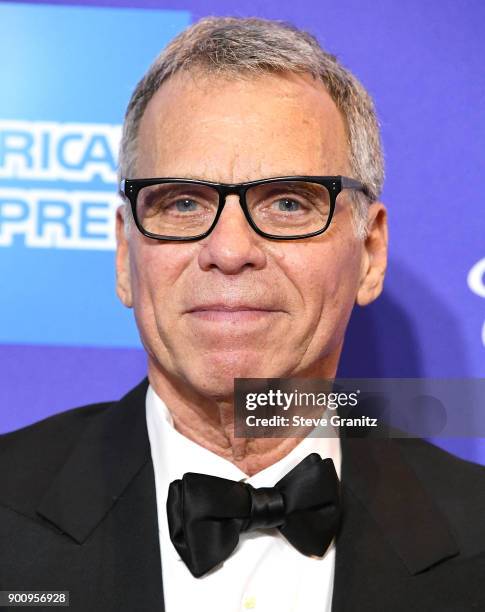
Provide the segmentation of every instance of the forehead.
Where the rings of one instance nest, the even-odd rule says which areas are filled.
[[[136,171],[137,176],[180,176],[227,182],[239,182],[280,175],[311,174],[342,174],[347,171],[348,149],[345,123],[339,111],[322,83],[313,79],[310,75],[286,74],[269,74],[240,78],[209,75],[196,73],[178,73],[163,84],[150,101],[142,118],[139,129]]]

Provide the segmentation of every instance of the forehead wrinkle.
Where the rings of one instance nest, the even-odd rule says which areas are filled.
[[[301,169],[292,168],[276,173],[275,171],[269,172],[264,171],[260,163],[255,166],[255,171],[248,171],[238,177],[238,180],[235,179],[236,174],[233,166],[229,181],[226,177],[223,177],[207,168],[201,168],[201,172],[192,172],[188,171],[184,172],[171,173],[170,177],[166,176],[152,177],[155,178],[175,178],[214,182],[219,183],[236,184],[272,178],[308,176],[324,176],[329,175],[324,173],[302,173]]]
[[[263,179],[291,176],[319,176],[339,174],[345,171],[339,162],[338,167],[333,165],[331,151],[324,155],[321,149],[315,156],[319,159],[307,159],[310,163],[311,171],[300,166],[293,166],[294,158],[281,159],[279,164],[275,165],[272,160],[248,157],[237,151],[232,151],[225,167],[221,169],[221,164],[212,163],[210,159],[201,160],[200,165],[198,160],[189,160],[190,171],[181,171],[176,174],[181,178],[188,178],[196,180],[204,180],[223,183],[240,183]],[[332,166],[332,172],[328,171]]]
[[[342,160],[336,165],[332,150],[325,152],[320,149],[313,154],[305,155],[304,167],[294,165],[294,156],[280,160],[276,165],[273,160],[249,156],[238,151],[231,151],[226,157],[227,161],[223,164],[211,160],[208,155],[202,158],[184,159],[175,155],[169,163],[170,170],[166,172],[162,170],[156,171],[153,177],[185,178],[189,179],[225,183],[240,183],[263,179],[289,176],[324,175],[345,174],[348,168],[347,160]]]
[[[232,184],[245,182],[277,176],[273,173],[263,173],[260,160],[256,160],[250,169],[244,164],[239,171],[237,167],[238,153],[234,158],[228,162],[228,165],[224,172],[219,168],[214,171],[214,166],[206,161],[201,164],[199,171],[189,171],[179,172],[177,176],[172,178],[185,178],[195,180],[209,181]]]

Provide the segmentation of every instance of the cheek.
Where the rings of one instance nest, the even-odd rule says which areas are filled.
[[[340,328],[340,319],[345,322],[356,298],[360,266],[360,243],[351,233],[340,231],[329,232],[327,236],[318,241],[310,241],[306,243],[291,243],[286,245],[286,249],[279,253],[278,263],[298,291],[303,309],[299,322],[315,332],[319,326],[327,330]]]
[[[337,342],[342,339],[352,310],[356,300],[360,265],[360,259],[358,245],[347,244],[336,252],[328,253],[329,267],[323,266],[321,270],[323,287],[323,297],[317,336],[324,336],[326,341],[332,336]]]
[[[284,249],[274,253],[273,257],[297,290],[306,308],[316,309],[329,299],[346,292],[355,292],[360,260],[358,241],[334,235],[327,240],[318,242],[297,243],[287,243]]]
[[[186,244],[181,245],[159,242],[136,244],[130,254],[131,275],[133,287],[135,307],[145,307],[149,306],[155,311],[159,311],[162,304],[164,311],[170,310],[170,306],[176,303],[177,282],[195,256],[192,247]]]

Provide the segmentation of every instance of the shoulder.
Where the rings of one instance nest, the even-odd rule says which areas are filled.
[[[134,406],[139,407],[144,404],[149,381],[145,378],[135,387],[120,399],[106,402],[95,403],[70,409],[51,416],[15,431],[0,435],[0,462],[6,462],[10,457],[23,458],[21,463],[25,464],[30,460],[37,461],[40,465],[47,466],[51,461],[65,460],[65,454],[76,442],[88,426],[97,421],[104,418],[103,415],[110,413],[118,406]]]
[[[485,466],[458,457],[429,442],[419,439],[401,439],[396,441],[407,462],[412,468],[423,487],[430,495],[436,505],[447,518],[457,539],[468,552],[472,554],[483,550],[485,543],[485,524],[483,520],[485,513]]]
[[[50,482],[60,469],[88,425],[112,406],[116,402],[104,402],[75,408],[62,412],[20,429],[0,436],[0,505],[30,515]]]
[[[483,495],[483,487],[485,475],[485,466],[474,462],[463,459],[423,439],[402,438],[395,440],[406,460],[413,468],[420,479],[426,486],[443,495],[461,492],[471,495],[478,494]]]
[[[25,514],[29,514],[42,497],[47,487],[76,449],[95,448],[103,438],[99,432],[105,432],[108,441],[122,430],[125,422],[132,436],[136,434],[132,428],[138,423],[143,423],[144,419],[135,416],[144,405],[148,382],[146,378],[120,400],[87,405],[62,412],[23,428],[0,436],[0,506],[9,507]]]
[[[17,430],[0,435],[0,461],[11,455],[21,455],[25,457],[33,456],[38,458],[40,449],[46,454],[45,459],[50,455],[57,454],[63,448],[67,447],[76,439],[87,424],[100,413],[110,407],[114,402],[103,402],[70,409],[56,414]]]

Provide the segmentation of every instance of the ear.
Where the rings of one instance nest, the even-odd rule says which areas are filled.
[[[387,262],[388,230],[387,225],[387,212],[385,206],[380,202],[374,202],[369,206],[368,211],[367,223],[368,233],[363,245],[363,253],[359,286],[356,298],[356,303],[361,306],[367,305],[374,301],[382,292]]]
[[[116,239],[117,243],[116,256],[116,292],[122,303],[129,308],[133,306],[130,271],[129,244],[125,229],[125,223],[124,216],[126,213],[125,205],[120,205],[116,212]]]

